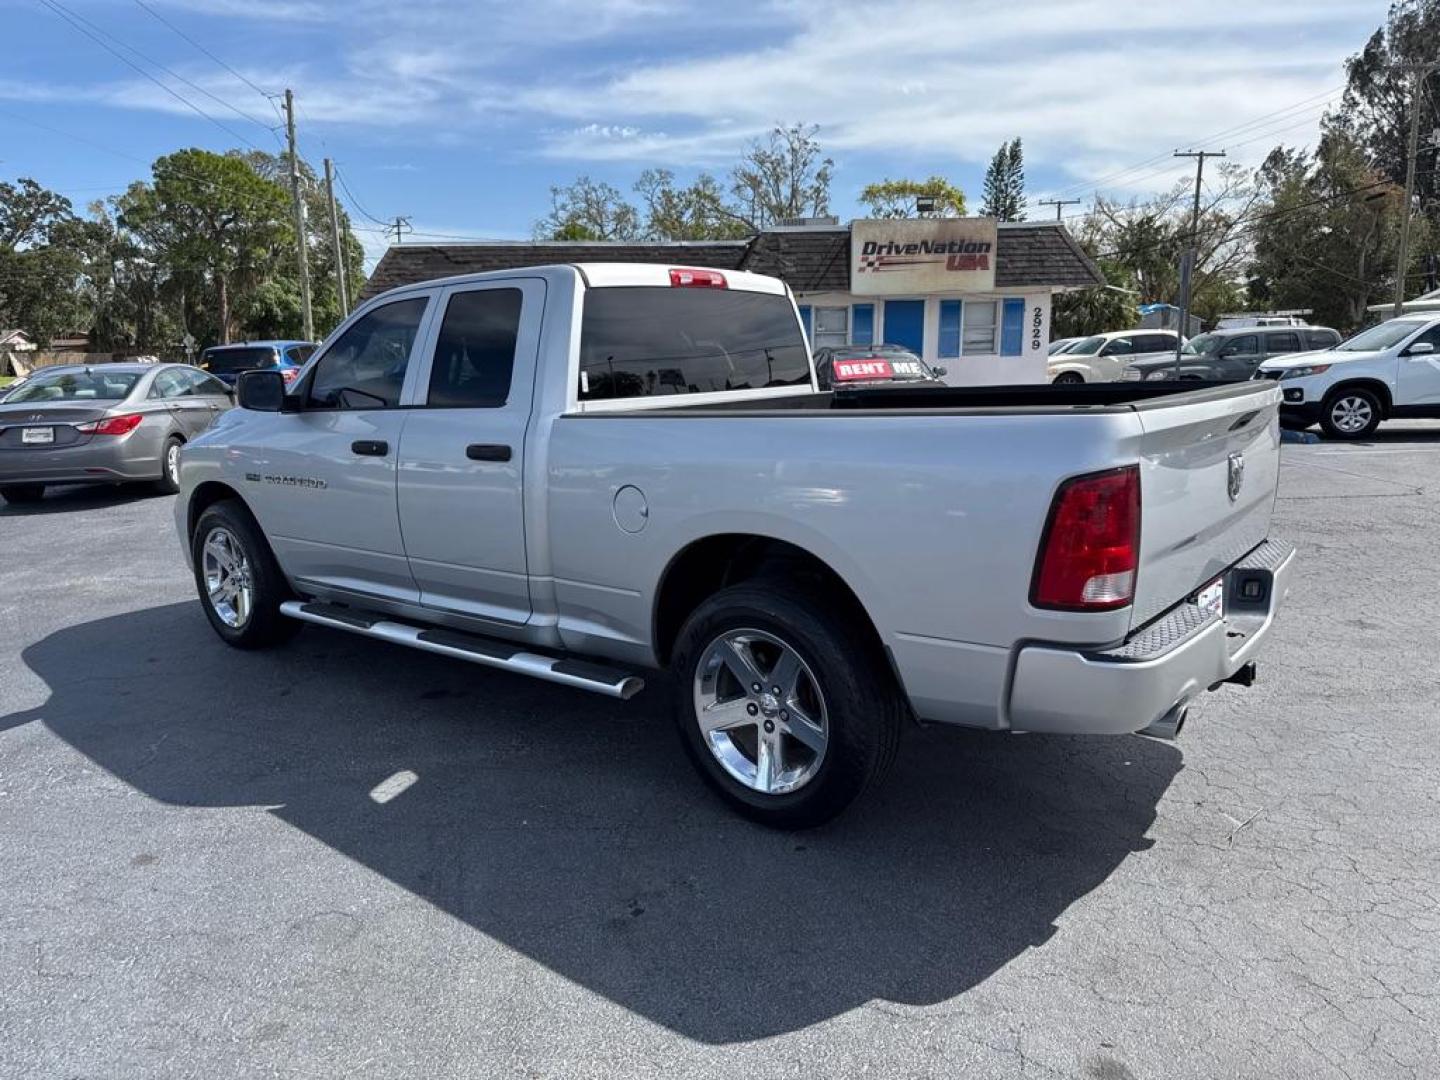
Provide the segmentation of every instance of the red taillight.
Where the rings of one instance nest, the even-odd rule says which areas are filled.
[[[91,434],[119,436],[127,434],[136,428],[141,422],[143,418],[141,414],[131,414],[98,421],[93,421],[76,425],[76,430],[82,433]]]
[[[281,370],[282,378],[283,382],[288,385],[294,381],[300,374],[300,369],[296,368],[287,368]]]
[[[728,288],[724,275],[717,271],[701,269],[673,268],[669,270],[670,283],[672,287]]]
[[[1140,541],[1140,479],[1137,465],[1074,478],[1065,482],[1055,495],[1041,545],[1030,598],[1035,607],[1084,611],[1113,610],[1133,602]]]

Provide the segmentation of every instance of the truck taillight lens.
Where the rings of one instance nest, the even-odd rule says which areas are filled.
[[[90,434],[120,436],[128,434],[140,424],[143,418],[140,414],[129,414],[98,421],[93,421],[76,425],[76,430],[82,433]]]
[[[671,287],[727,288],[727,283],[724,275],[717,271],[701,269],[671,268],[669,274]]]
[[[1140,541],[1140,479],[1137,465],[1066,480],[1055,495],[1044,534],[1031,591],[1031,602],[1036,607],[1080,611],[1114,610],[1133,602]]]

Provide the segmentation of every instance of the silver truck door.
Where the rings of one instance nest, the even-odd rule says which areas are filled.
[[[433,294],[421,293],[370,308],[336,338],[297,388],[302,410],[277,414],[247,464],[244,489],[286,572],[300,582],[393,600],[417,601],[418,592],[403,551],[395,495],[396,464],[416,365],[411,362]]]
[[[441,296],[421,356],[416,402],[399,447],[398,502],[405,547],[423,604],[443,610],[506,623],[524,623],[531,614],[523,514],[524,441],[531,408],[545,291],[543,279],[524,278],[447,288]]]

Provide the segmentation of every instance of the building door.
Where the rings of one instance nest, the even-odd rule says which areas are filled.
[[[883,334],[885,343],[904,346],[919,356],[924,356],[924,313],[925,305],[923,300],[886,300],[884,306],[884,321]]]

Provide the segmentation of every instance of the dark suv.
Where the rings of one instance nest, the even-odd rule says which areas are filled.
[[[1129,365],[1122,377],[1126,380],[1157,380],[1178,378],[1184,381],[1241,381],[1250,379],[1265,360],[1279,356],[1328,349],[1339,343],[1342,337],[1337,331],[1324,327],[1245,327],[1215,331],[1192,338],[1182,349],[1178,374],[1174,358],[1152,358]]]

